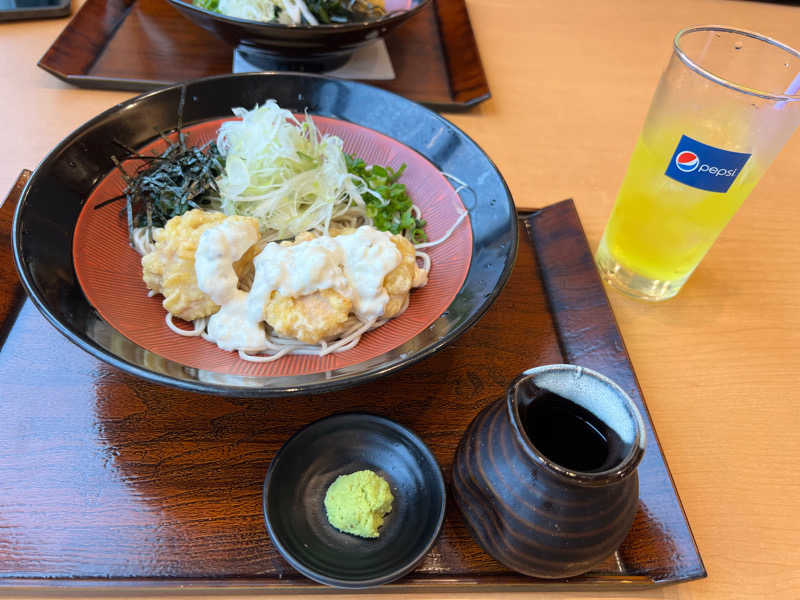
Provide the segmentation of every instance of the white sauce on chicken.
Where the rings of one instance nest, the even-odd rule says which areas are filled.
[[[270,242],[254,260],[255,276],[248,300],[248,313],[251,320],[262,321],[265,303],[274,291],[286,297],[298,297],[327,289],[334,290],[353,301],[353,311],[359,320],[366,322],[376,319],[382,315],[389,297],[383,285],[384,277],[401,263],[402,255],[391,239],[391,234],[379,231],[369,226],[362,226],[353,233],[332,237],[322,237],[290,246]]]
[[[336,237],[344,253],[343,270],[353,289],[352,299],[356,316],[365,322],[383,315],[389,296],[383,285],[384,278],[401,263],[402,255],[391,239],[391,234],[379,231],[369,226],[362,226],[353,234]]]
[[[195,272],[199,288],[209,296],[214,303],[222,306],[232,298],[237,291],[238,277],[232,265],[254,244],[258,241],[258,231],[255,225],[247,221],[230,218],[204,231],[201,236],[195,254]]]
[[[255,276],[249,293],[238,289],[238,277],[233,265],[258,239],[257,226],[233,217],[204,231],[200,238],[195,255],[195,269],[198,285],[221,309],[209,317],[205,337],[227,351],[259,352],[268,347],[270,342],[263,324],[265,307],[275,292],[285,297],[298,298],[326,290],[334,290],[352,302],[352,311],[360,321],[370,324],[382,316],[389,300],[389,294],[384,286],[385,277],[402,263],[403,255],[392,240],[391,234],[363,225],[353,233],[330,237],[325,236],[292,245],[269,243],[254,260]]]
[[[267,344],[266,332],[260,323],[251,321],[247,316],[247,301],[248,293],[241,290],[235,290],[234,295],[221,307],[219,311],[210,317],[207,326],[207,336],[218,345],[221,349],[229,351],[242,350],[256,352],[264,349]]]

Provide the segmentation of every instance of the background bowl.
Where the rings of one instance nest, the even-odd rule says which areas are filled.
[[[197,25],[213,33],[236,48],[248,62],[265,70],[285,70],[315,72],[327,71],[342,66],[356,49],[380,37],[424,8],[432,0],[386,0],[387,15],[380,19],[372,21],[337,24],[307,25],[288,25],[260,22],[227,16],[195,6],[182,0],[167,0],[183,15]]]
[[[433,545],[442,526],[445,510],[445,484],[437,462],[425,444],[408,429],[386,418],[362,413],[335,415],[316,421],[293,436],[276,455],[270,466],[264,484],[263,505],[267,528],[275,546],[294,568],[317,582],[343,588],[360,588],[377,586],[395,580],[411,571]],[[363,469],[370,469],[386,479],[394,496],[393,509],[386,517],[377,539],[366,539],[339,532],[328,523],[323,502],[328,486],[339,476]]]

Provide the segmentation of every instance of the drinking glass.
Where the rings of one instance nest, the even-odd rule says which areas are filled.
[[[621,292],[647,300],[663,300],[676,295],[743,201],[747,197],[800,122],[800,52],[761,34],[719,26],[701,26],[682,29],[674,38],[674,52],[660,80],[605,231],[594,257],[602,278]]]

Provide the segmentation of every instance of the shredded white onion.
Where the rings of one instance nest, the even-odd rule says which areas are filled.
[[[251,216],[258,219],[265,241],[289,239],[302,232],[309,231],[327,235],[332,221],[347,220],[370,224],[362,194],[370,191],[365,183],[348,172],[342,140],[335,135],[321,135],[310,116],[300,123],[289,110],[280,108],[274,100],[250,110],[235,108],[232,112],[241,119],[222,123],[218,133],[217,145],[225,160],[225,171],[218,181],[221,198],[220,208],[225,214]]]
[[[304,18],[309,25],[319,25],[318,21],[303,0],[219,0],[218,9],[221,14],[238,18],[264,22],[276,21],[288,25],[296,25],[301,24]]]

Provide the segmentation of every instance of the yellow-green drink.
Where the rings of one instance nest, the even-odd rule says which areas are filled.
[[[799,63],[800,53],[760,35],[711,25],[683,30],[675,37],[675,52],[660,81],[595,257],[602,278],[620,291],[646,300],[661,300],[675,296],[800,122],[800,74],[788,67]]]
[[[761,174],[755,163],[749,160],[725,194],[691,187],[665,176],[666,163],[681,136],[679,132],[662,132],[658,136],[643,134],[636,146],[626,175],[600,245],[599,253],[612,255],[624,267],[649,279],[676,283],[685,281],[711,246],[718,235],[756,184]],[[651,148],[644,139],[649,137],[656,142]]]

